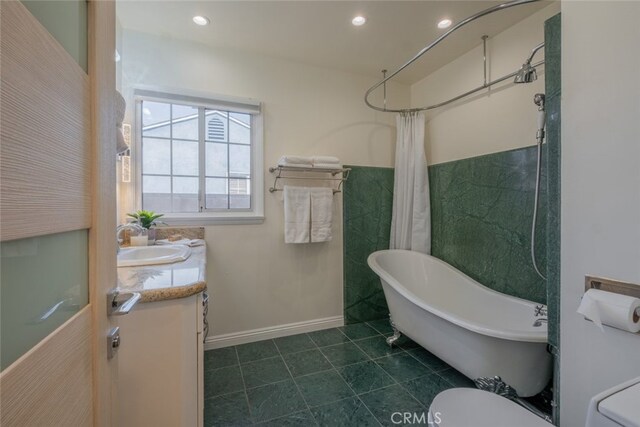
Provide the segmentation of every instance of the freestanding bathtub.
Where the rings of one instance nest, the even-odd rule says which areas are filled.
[[[535,328],[535,303],[503,294],[487,288],[446,263],[434,257],[416,252],[401,250],[383,250],[371,254],[368,259],[369,266],[380,277],[393,324],[401,332],[470,378],[501,376],[502,380],[514,388],[519,396],[526,397],[539,393],[547,384],[551,375],[551,357],[547,350],[547,327],[545,322]]]

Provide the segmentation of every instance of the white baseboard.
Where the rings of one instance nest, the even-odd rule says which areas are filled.
[[[344,326],[344,320],[343,316],[330,317],[269,327],[208,337],[204,344],[204,349],[209,350],[275,338],[310,332],[337,327]]]

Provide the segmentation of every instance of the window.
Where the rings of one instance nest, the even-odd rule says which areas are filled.
[[[136,91],[140,128],[138,134],[140,142],[139,203],[141,208],[166,214],[167,222],[191,224],[203,223],[203,218],[233,219],[262,218],[262,160],[261,119],[259,104],[243,104],[236,101],[204,99],[177,95],[145,96]]]

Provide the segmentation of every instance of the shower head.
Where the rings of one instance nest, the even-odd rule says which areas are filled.
[[[522,66],[515,76],[514,83],[518,84],[523,83],[530,83],[537,80],[537,73],[536,68],[531,65],[530,61],[526,61]]]
[[[535,67],[531,65],[533,59],[537,52],[542,49],[545,45],[543,42],[533,49],[531,53],[525,62],[515,76],[514,83],[518,84],[523,83],[530,83],[537,80],[537,72]]]

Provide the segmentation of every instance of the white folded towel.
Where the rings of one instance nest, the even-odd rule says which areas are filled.
[[[313,164],[339,164],[340,162],[339,158],[331,156],[313,156],[312,159]]]
[[[333,204],[333,189],[325,187],[310,188],[311,200],[311,242],[325,242],[332,240],[332,226]]]
[[[310,164],[293,163],[290,163],[282,164],[279,163],[279,166],[281,166],[293,168],[310,168],[314,166]]]
[[[192,247],[202,246],[205,245],[205,241],[202,239],[183,239],[175,241],[170,241],[167,239],[160,240],[156,240],[155,245],[184,245]]]
[[[302,165],[307,166],[312,166],[313,162],[311,157],[302,156],[294,155],[284,155],[279,159],[278,164],[280,166]]]
[[[311,205],[310,188],[304,187],[284,186],[284,225],[285,243],[305,243],[309,242],[310,236]]]
[[[314,163],[313,167],[319,169],[342,169],[342,165],[339,163]]]

